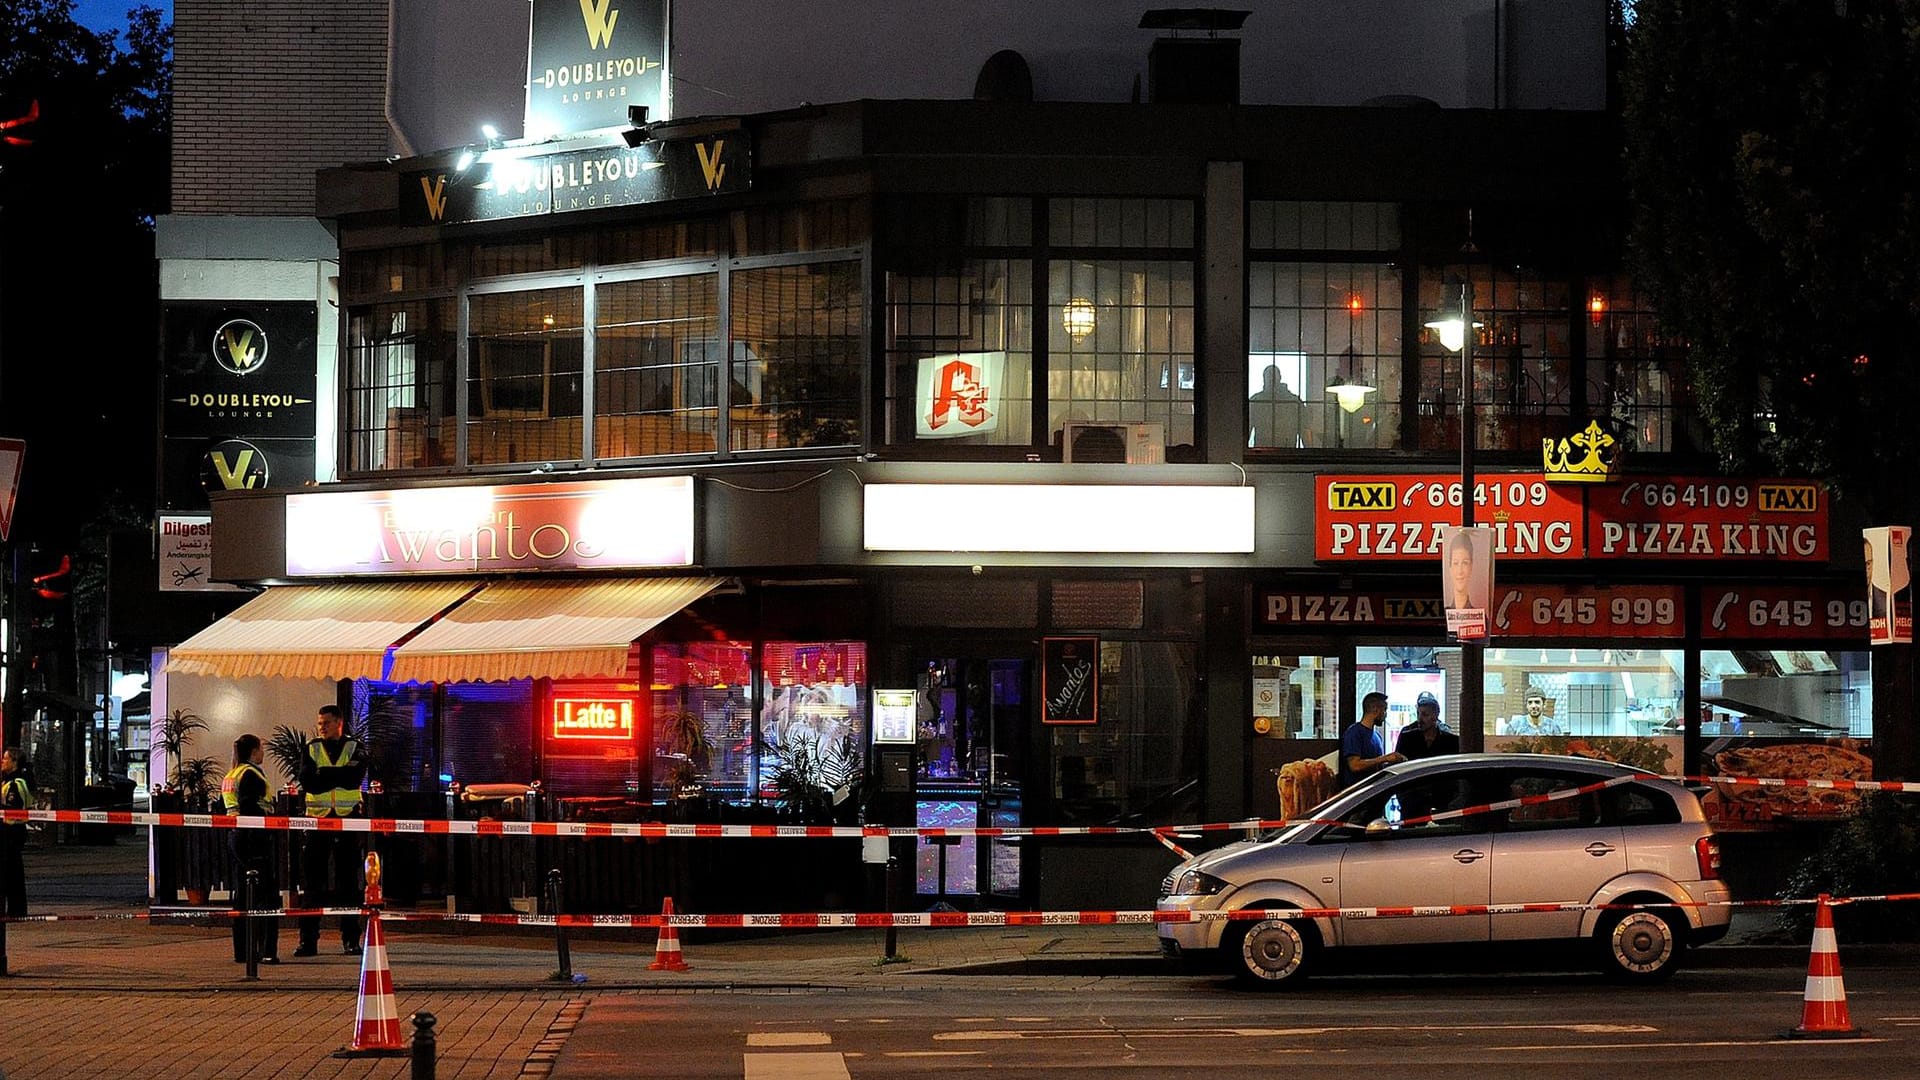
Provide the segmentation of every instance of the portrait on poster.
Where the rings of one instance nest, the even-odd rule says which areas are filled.
[[[1487,637],[1487,616],[1493,580],[1493,544],[1491,530],[1484,527],[1451,527],[1444,530],[1441,546],[1442,558],[1442,589],[1448,631],[1460,640],[1479,640]]]

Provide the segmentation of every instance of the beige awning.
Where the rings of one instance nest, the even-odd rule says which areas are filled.
[[[380,679],[386,650],[475,590],[478,583],[471,578],[404,582],[365,582],[273,587],[170,651],[169,670],[177,673],[225,677],[359,678]]]
[[[717,577],[577,580],[527,579],[495,582],[395,650],[391,680],[424,682],[495,681],[530,678],[619,678],[627,675],[629,647],[636,639],[722,583]]]

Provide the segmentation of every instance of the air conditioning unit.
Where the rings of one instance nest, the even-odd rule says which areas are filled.
[[[1159,422],[1068,422],[1063,425],[1063,461],[1070,463],[1158,464],[1164,462],[1164,428]]]

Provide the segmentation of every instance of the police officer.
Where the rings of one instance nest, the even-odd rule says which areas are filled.
[[[25,916],[27,912],[25,891],[24,852],[28,830],[26,821],[10,822],[0,825],[0,877],[4,877],[5,915],[11,917]],[[29,785],[21,769],[21,757],[15,748],[7,748],[0,752],[0,810],[27,810],[33,808],[33,799]]]
[[[320,706],[317,716],[318,737],[307,741],[298,779],[308,817],[320,818],[357,816],[362,806],[361,786],[367,769],[358,742],[346,736],[344,715],[337,705]],[[306,905],[358,907],[363,899],[359,889],[361,858],[359,837],[348,832],[314,830],[303,837],[302,874]],[[302,916],[299,921],[299,941],[294,956],[316,956],[321,922],[320,916]],[[357,956],[361,951],[362,920],[358,916],[342,915],[339,923],[344,953]]]
[[[227,839],[234,869],[231,883],[233,910],[246,910],[246,871],[258,872],[251,908],[257,910],[270,910],[277,907],[279,886],[272,834],[260,829],[233,829]],[[227,815],[266,816],[270,814],[271,787],[261,766],[264,745],[257,736],[247,732],[234,740],[232,766],[221,782],[222,811]],[[234,917],[232,930],[235,963],[246,963],[249,931],[255,933],[261,963],[278,964],[278,916],[264,919]]]

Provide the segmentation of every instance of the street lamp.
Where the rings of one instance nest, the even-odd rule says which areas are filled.
[[[1434,331],[1445,349],[1461,353],[1460,444],[1461,526],[1474,526],[1475,496],[1474,450],[1475,446],[1473,334],[1482,324],[1473,320],[1473,286],[1470,278],[1449,276],[1444,289],[1441,312],[1424,325]],[[1484,655],[1475,642],[1463,642],[1459,725],[1463,752],[1480,752],[1484,747]]]

